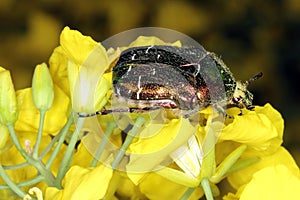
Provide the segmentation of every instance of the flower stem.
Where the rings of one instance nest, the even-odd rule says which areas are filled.
[[[10,133],[11,138],[17,149],[26,160],[29,164],[33,165],[38,171],[45,179],[45,183],[46,182],[48,186],[54,186],[55,177],[54,176],[51,171],[47,169],[41,160],[37,159],[35,159],[31,156],[27,154],[20,144],[14,129],[13,125],[7,125],[7,127]]]
[[[24,162],[22,163],[10,166],[5,166],[4,164],[3,168],[6,170],[13,170],[25,167],[29,165],[29,163],[28,162]]]
[[[7,127],[10,133],[11,138],[18,151],[20,152],[24,159],[25,158],[27,160],[31,159],[30,158],[30,157],[25,151],[22,147],[15,132],[14,127],[13,125],[7,125]]]
[[[24,187],[33,185],[44,180],[44,177],[41,175],[39,175],[31,179],[27,180],[23,182],[17,183],[15,184],[19,187]],[[0,185],[0,189],[10,189],[10,186],[6,185]]]
[[[194,192],[195,188],[188,188],[185,192],[181,197],[180,200],[186,200],[190,197],[193,192]]]
[[[96,154],[94,155],[94,159],[92,161],[90,165],[90,167],[95,167],[97,164],[100,158],[109,139],[109,138],[113,132],[114,128],[116,127],[116,123],[114,122],[109,122],[107,125],[107,127],[103,138],[102,139],[100,145],[99,143],[99,148],[97,150]]]
[[[203,178],[201,182],[201,184],[205,194],[207,200],[212,200],[214,199],[212,193],[209,182],[208,178]]]
[[[33,153],[32,155],[34,159],[38,159],[38,152],[40,145],[42,137],[44,123],[46,112],[46,110],[40,110],[40,116],[39,127],[36,141],[34,146]]]
[[[61,183],[63,178],[68,170],[72,160],[72,157],[79,134],[82,128],[85,121],[85,118],[83,117],[79,117],[77,122],[76,124],[76,128],[70,140],[70,142],[68,146],[62,161],[61,162],[57,176],[55,183],[55,186],[58,188],[62,188]]]
[[[118,166],[125,153],[135,136],[138,132],[138,131],[145,122],[147,120],[141,116],[139,116],[136,121],[131,131],[130,130],[130,134],[128,134],[125,140],[116,157],[114,161],[112,162],[111,167],[114,169],[116,169]]]
[[[62,129],[59,134],[60,135],[59,140],[56,146],[55,147],[55,148],[50,157],[46,163],[46,168],[49,169],[50,169],[51,166],[59,152],[64,141],[69,129],[73,122],[73,117],[70,115],[67,122]]]
[[[2,165],[0,163],[0,174],[2,178],[12,191],[16,193],[19,197],[23,198],[26,194],[13,182],[5,171]]]

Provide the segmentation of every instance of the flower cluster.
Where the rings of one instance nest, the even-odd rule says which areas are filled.
[[[9,71],[0,67],[0,173],[1,177],[0,196],[6,199],[30,199],[34,196],[40,200],[81,199],[198,199],[205,195],[207,199],[222,195],[225,200],[244,199],[300,199],[300,171],[289,152],[281,146],[284,128],[284,123],[280,113],[269,104],[255,107],[253,111],[243,109],[243,116],[238,115],[240,111],[236,108],[230,108],[226,112],[235,118],[226,118],[224,123],[212,120],[213,113],[211,106],[199,112],[201,123],[192,123],[188,118],[169,116],[163,125],[152,122],[162,113],[153,110],[150,119],[148,113],[129,113],[133,125],[125,140],[122,136],[120,127],[129,120],[109,114],[91,118],[98,122],[105,135],[100,137],[92,132],[84,134],[87,122],[90,122],[88,117],[79,117],[102,109],[111,103],[112,84],[111,79],[111,69],[122,50],[131,47],[162,44],[166,43],[155,37],[139,37],[127,47],[106,50],[102,45],[91,38],[67,27],[61,33],[60,46],[55,49],[49,60],[49,67],[44,63],[36,66],[31,87],[15,92]],[[109,142],[118,147],[116,152],[104,148]],[[97,141],[97,145],[92,154],[87,144]],[[218,137],[211,130],[220,130]],[[161,165],[166,159],[172,159],[167,164]],[[134,137],[138,133],[147,137]],[[120,165],[126,166],[121,170],[117,170]],[[169,45],[180,45],[180,41]],[[150,135],[155,129],[158,134]],[[208,142],[209,149],[204,145]]]

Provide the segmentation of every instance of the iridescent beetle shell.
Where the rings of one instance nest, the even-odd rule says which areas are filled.
[[[194,110],[195,108],[202,109],[209,105],[225,101],[227,105],[250,109],[252,106],[253,95],[246,89],[249,82],[260,77],[261,73],[245,83],[235,80],[232,74],[226,65],[215,54],[207,52],[204,48],[198,48],[167,46],[158,46],[146,46],[130,48],[122,52],[116,64],[113,69],[113,81],[114,93],[119,101],[127,102],[130,108],[142,109],[160,106],[170,108],[177,108],[183,110]],[[208,87],[202,74],[202,72],[212,66],[216,66],[216,68],[221,77],[223,84],[213,84],[213,87]],[[225,96],[220,95],[220,98],[211,99],[210,90],[225,92]],[[214,74],[208,77],[214,83]]]

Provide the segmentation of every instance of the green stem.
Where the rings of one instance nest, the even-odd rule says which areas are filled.
[[[185,192],[181,197],[180,200],[187,200],[192,194],[196,188],[188,188]]]
[[[40,110],[40,116],[39,127],[37,136],[33,151],[33,154],[32,155],[34,159],[38,159],[38,152],[40,145],[42,137],[43,131],[44,122],[46,113],[46,110]]]
[[[93,159],[90,165],[90,167],[95,167],[97,164],[103,152],[105,147],[109,140],[109,138],[113,132],[114,128],[116,127],[116,123],[114,122],[109,122],[107,125],[107,127],[103,138],[102,139],[100,145],[99,143],[99,148],[97,150],[96,154],[95,154]]]
[[[47,153],[51,150],[54,145],[59,139],[61,136],[61,131],[55,136],[54,137],[51,141],[45,148],[41,153],[39,157],[41,159],[45,157]]]
[[[67,134],[69,129],[73,122],[73,117],[70,115],[67,122],[59,134],[60,135],[59,140],[56,146],[55,147],[55,148],[46,164],[46,168],[49,169],[50,169],[51,166],[59,152],[60,152],[61,148],[62,145],[65,140],[65,138]]]
[[[130,130],[130,134],[128,134],[125,140],[116,157],[114,161],[112,162],[111,167],[114,169],[116,169],[119,164],[125,153],[135,136],[138,132],[141,127],[145,122],[147,120],[141,116],[139,116],[136,121],[131,131]]]
[[[7,127],[10,133],[10,136],[13,142],[17,149],[21,154],[23,157],[24,158],[27,160],[31,159],[31,158],[25,151],[22,147],[15,132],[13,125],[7,125]]]
[[[8,125],[7,127],[10,133],[11,138],[17,149],[26,160],[29,164],[33,165],[38,171],[45,179],[45,183],[46,182],[48,186],[54,186],[55,177],[54,176],[50,170],[48,170],[42,162],[41,160],[37,159],[35,159],[26,153],[19,142],[19,141],[15,132],[13,125]]]
[[[57,188],[62,188],[61,182],[69,168],[72,160],[72,157],[79,134],[82,128],[85,121],[85,118],[83,117],[79,117],[77,122],[76,124],[76,128],[70,140],[70,142],[68,146],[62,161],[60,165],[55,184]]]
[[[39,175],[29,180],[15,184],[20,188],[20,187],[24,187],[36,184],[37,183],[42,181],[43,179],[44,181],[44,177],[41,175]],[[0,185],[0,189],[10,189],[10,186],[6,185]]]
[[[18,165],[7,166],[3,166],[4,169],[7,170],[13,170],[25,167],[29,165],[29,163],[27,162],[23,162],[25,163],[16,164]]]
[[[0,174],[5,183],[7,184],[12,191],[16,193],[19,197],[23,198],[26,194],[13,182],[7,174],[2,165],[0,163]]]
[[[205,194],[207,200],[212,200],[214,199],[213,196],[210,186],[209,179],[207,178],[203,178],[201,182],[201,184]]]

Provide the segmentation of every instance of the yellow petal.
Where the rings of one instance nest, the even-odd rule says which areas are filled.
[[[63,181],[63,185],[64,189],[62,190],[58,190],[51,188],[47,188],[46,193],[46,200],[52,198],[56,200],[60,199],[62,200],[66,199],[79,200],[83,199],[88,200],[102,199],[104,196],[108,188],[110,180],[112,176],[112,169],[102,165],[101,165],[93,169],[88,169],[77,166],[72,166],[67,173]]]
[[[68,59],[62,47],[60,46],[56,48],[55,48],[49,60],[50,72],[51,75],[53,79],[54,84],[56,84],[60,89],[64,91],[67,96],[70,96],[70,91],[68,79],[68,74],[67,67]]]
[[[109,61],[107,53],[104,47],[100,44],[94,41],[91,37],[84,36],[79,32],[74,30],[70,30],[67,26],[61,33],[60,43],[68,59],[68,70],[71,70],[68,73],[70,88],[70,90],[73,108],[76,112],[85,112],[90,113],[95,112],[97,105],[101,104],[104,97],[102,96],[98,97],[97,95],[95,98],[96,89],[99,88],[98,84],[103,85],[103,81],[101,81],[102,76],[105,71],[109,66]],[[102,87],[101,90],[108,90]]]
[[[283,120],[278,111],[272,108],[270,104],[267,104],[263,107],[256,107],[255,111],[251,111],[241,116],[235,116],[233,122],[227,125],[223,130],[218,140],[226,140],[233,141],[241,143],[246,144],[250,147],[256,150],[265,150],[268,148],[278,148],[282,142],[283,126]]]
[[[277,165],[285,165],[291,173],[292,173],[296,176],[299,176],[299,169],[293,158],[289,153],[284,147],[280,147],[274,154],[267,156],[263,156],[259,162],[247,168],[234,173],[228,176],[228,180],[231,185],[235,188],[239,188],[240,186],[245,184],[249,182],[251,179],[253,174],[262,169],[266,167],[269,167]],[[245,155],[243,158],[247,158]]]
[[[184,186],[177,184],[162,177],[154,173],[149,173],[142,181],[139,185],[139,187],[142,193],[149,199],[158,199],[156,200],[165,199],[180,199],[180,198],[188,188]],[[195,189],[195,190],[190,197],[189,200],[195,199],[200,199],[203,195],[203,191],[199,187]]]
[[[129,45],[129,47],[137,47],[142,46],[159,45],[167,45],[167,43],[160,39],[156,37],[152,36],[151,37],[147,36],[139,36],[138,38]],[[181,47],[181,45],[180,41],[177,41],[171,44],[173,46],[177,46]]]
[[[295,199],[300,199],[300,178],[291,173],[288,168],[284,165],[276,165],[274,166],[265,168],[261,170],[254,174],[252,179],[246,186],[241,194],[240,200],[277,200],[288,199],[290,200]]]
[[[72,165],[76,165],[84,167],[88,167],[90,164],[93,158],[93,157],[86,147],[86,143],[80,143],[76,152],[74,155],[72,162]]]
[[[141,138],[137,141],[131,144],[129,148],[129,152],[131,152],[129,165],[128,163],[127,167],[128,172],[146,172],[150,171],[168,157],[169,154],[174,151],[187,142],[187,141],[195,132],[195,128],[190,123],[188,119],[182,118],[177,119],[173,119],[160,130],[155,134],[151,137],[147,138]],[[139,180],[133,180],[137,177],[135,177],[131,180],[136,184]],[[150,125],[150,130],[152,125]],[[128,174],[130,178],[130,174]]]
[[[54,86],[54,94],[55,96],[54,100],[53,105],[49,111],[46,114],[43,131],[44,131],[44,134],[56,135],[63,126],[67,120],[68,113],[69,99],[63,91],[59,89],[55,84]],[[32,100],[31,88],[21,90],[17,91],[17,98],[19,109],[19,116],[20,116],[15,125],[15,129],[21,131],[33,132],[37,132],[39,125],[39,113],[35,107]]]
[[[85,61],[91,52],[91,51],[95,49],[95,48],[100,45],[89,36],[83,36],[80,32],[75,30],[71,30],[69,27],[65,27],[62,32],[60,36],[60,43],[68,58],[72,60],[75,64],[80,65]],[[105,59],[105,58],[106,57],[102,58]]]
[[[49,187],[46,189],[45,196],[45,200],[63,200],[63,191],[58,189],[54,187]]]

